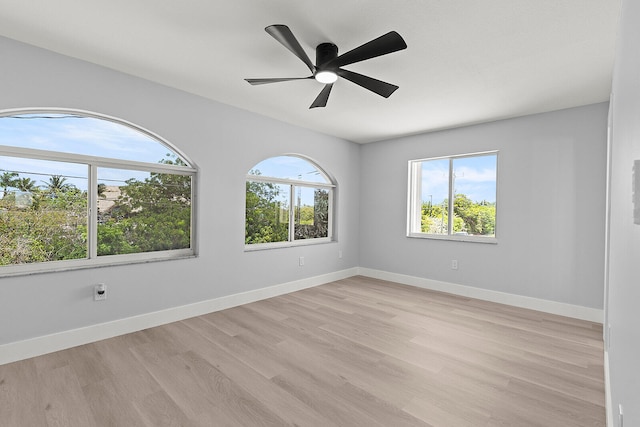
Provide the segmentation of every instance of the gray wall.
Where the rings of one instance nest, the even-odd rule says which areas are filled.
[[[27,107],[61,107],[87,110],[124,119],[155,132],[175,145],[196,163],[200,171],[199,206],[199,258],[185,260],[0,278],[0,344],[7,343],[215,298],[333,272],[357,266],[359,170],[359,145],[305,130],[114,71],[9,40],[0,37],[0,109]],[[336,179],[338,186],[337,215],[337,243],[244,253],[244,192],[246,172],[261,159],[284,153],[304,154],[314,160]],[[91,284],[104,281],[109,286],[109,299],[104,303],[94,303]],[[298,267],[298,256],[305,256],[305,267]],[[343,259],[338,258],[338,249],[343,250]]]
[[[606,309],[606,316],[611,327],[610,331],[609,364],[612,408],[616,422],[610,427],[617,427],[618,404],[624,405],[624,426],[640,426],[640,371],[637,366],[640,359],[640,312],[638,308],[640,301],[640,226],[633,223],[632,184],[632,168],[634,160],[640,160],[640,24],[640,3],[636,0],[623,0],[614,74],[612,111],[613,127],[610,186],[611,203],[610,210],[610,241],[608,303]],[[634,190],[639,193],[640,185]]]
[[[122,118],[158,133],[181,149],[200,168],[199,211],[199,255],[196,259],[100,268],[0,279],[0,344],[82,327],[361,266],[379,270],[595,308],[602,308],[603,244],[606,120],[607,104],[603,104],[410,137],[361,146],[282,123],[117,72],[5,39],[0,38],[0,49],[3,65],[0,69],[0,109],[24,107],[64,107],[82,109]],[[337,243],[245,253],[243,249],[245,172],[258,161],[284,152],[308,155],[337,179]],[[406,238],[407,163],[409,159],[499,149],[498,245],[437,241]],[[93,303],[91,283],[106,282],[110,293],[107,303]],[[450,259],[459,260],[459,271],[450,270]],[[298,267],[298,256],[305,256],[305,267]]]
[[[360,266],[413,276],[599,309],[603,308],[604,199],[605,191],[607,103],[594,105],[369,144],[362,146],[360,248]],[[498,172],[497,245],[410,238],[406,238],[408,160],[477,152],[499,149]],[[459,270],[451,270],[451,259],[459,260]]]

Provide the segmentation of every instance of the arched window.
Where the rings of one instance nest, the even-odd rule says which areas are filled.
[[[46,270],[189,256],[194,254],[193,207],[193,193],[196,170],[186,158],[159,137],[130,123],[90,113],[64,110],[30,111],[0,112],[0,275]]]
[[[325,172],[308,160],[292,155],[285,155],[267,159],[254,166],[247,174],[246,192],[245,244],[247,249],[252,249],[332,241],[332,214],[334,185]]]

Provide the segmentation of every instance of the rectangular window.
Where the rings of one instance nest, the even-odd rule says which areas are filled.
[[[409,161],[409,216],[408,237],[425,237],[477,241],[495,241],[497,193],[497,151]]]
[[[295,240],[328,237],[328,225],[329,207],[328,200],[329,191],[325,189],[295,186],[294,190],[296,194],[295,221]]]
[[[329,219],[331,215],[330,201],[332,188],[313,187],[308,185],[300,185],[254,180],[246,180],[246,206],[245,245],[300,242],[315,239],[315,241],[328,240],[331,234]]]
[[[290,185],[266,182],[246,181],[246,219],[245,244],[284,242],[289,241],[290,203]]]
[[[0,265],[28,264],[41,262],[80,259],[88,258],[87,233],[87,193],[88,169],[86,165],[43,160],[25,159],[0,155],[0,172],[2,176],[2,185],[0,189]]]
[[[98,168],[97,229],[97,256],[152,252],[179,249],[186,249],[190,248],[191,208],[191,176],[108,168]]]

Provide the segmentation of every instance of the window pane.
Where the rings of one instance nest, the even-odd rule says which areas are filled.
[[[267,177],[275,177],[283,179],[299,180],[303,181],[328,183],[329,182],[324,175],[313,164],[306,160],[295,156],[280,156],[267,159],[254,166],[249,172],[250,175],[261,175]]]
[[[166,154],[173,151],[148,135],[131,127],[104,119],[93,117],[59,113],[33,113],[0,117],[0,145],[88,155],[127,160],[155,163],[165,158]],[[182,161],[176,164],[187,164]]]
[[[328,237],[328,226],[329,208],[328,204],[329,198],[329,190],[323,189],[295,186],[295,193],[296,201],[294,214],[295,220],[295,228],[294,232],[295,240]]]
[[[290,186],[281,184],[246,181],[246,210],[245,233],[245,244],[280,242],[285,242],[289,240],[289,234]]]
[[[191,218],[191,177],[173,174],[144,172],[107,168],[98,168],[98,230],[97,252],[98,256],[190,248]]]
[[[439,159],[421,162],[421,228],[420,232],[431,234],[448,234],[448,205],[449,183],[449,159]]]
[[[496,219],[497,172],[497,152],[483,154],[465,155],[427,160],[410,161],[411,177],[410,214],[409,233],[439,235],[459,235],[495,237]]]
[[[496,200],[496,177],[497,155],[489,155],[457,158],[453,159],[454,177],[454,218],[453,229],[454,233],[459,234],[490,236],[495,236]]]
[[[69,163],[0,156],[0,265],[6,265],[86,258],[88,254],[87,247],[87,191],[88,171],[87,166]]]

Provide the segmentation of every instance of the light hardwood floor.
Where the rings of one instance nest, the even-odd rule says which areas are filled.
[[[355,277],[286,295],[10,364],[0,366],[0,426],[126,426],[407,426],[470,427],[499,426],[583,427],[605,426],[602,325],[360,277]]]

